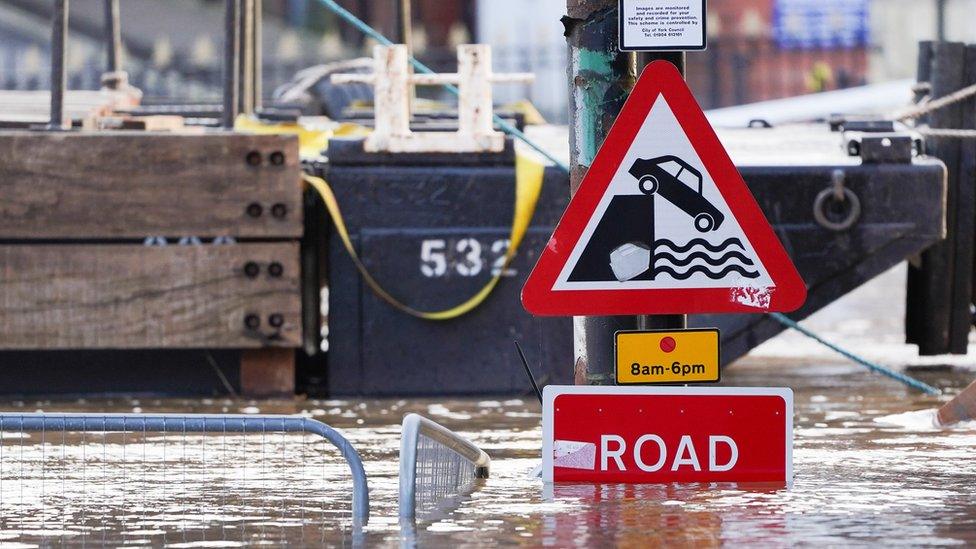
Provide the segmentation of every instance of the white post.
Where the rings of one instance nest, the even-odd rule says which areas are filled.
[[[492,138],[496,136],[493,127],[492,59],[490,46],[479,44],[474,45],[462,45],[458,47],[458,71],[460,95],[459,100],[459,133],[469,139],[475,139],[481,147],[492,148]]]
[[[488,45],[463,45],[458,48],[458,74],[411,74],[408,49],[402,45],[374,47],[375,74],[336,74],[331,77],[333,84],[365,83],[374,85],[375,130],[365,139],[364,151],[371,152],[412,153],[441,152],[502,152],[505,146],[505,134],[494,130],[493,123],[492,85],[496,83],[520,83],[533,81],[533,75],[524,73],[495,75],[492,71],[491,50]],[[452,133],[440,131],[410,131],[412,85],[439,85],[459,84],[458,131]]]
[[[403,44],[389,47],[379,46],[374,47],[374,57],[379,77],[374,79],[375,100],[375,131],[366,142],[366,150],[372,152],[387,150],[390,141],[410,136],[410,108],[408,96],[410,85],[410,73],[408,69],[408,49]]]

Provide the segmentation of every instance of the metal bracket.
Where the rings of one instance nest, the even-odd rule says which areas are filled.
[[[845,132],[844,136],[847,151],[850,156],[860,156],[864,163],[869,164],[911,163],[913,158],[922,152],[922,140],[920,136],[899,132],[890,133],[884,132],[873,133],[859,132]]]

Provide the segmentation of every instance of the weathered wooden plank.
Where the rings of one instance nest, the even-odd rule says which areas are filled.
[[[194,133],[100,132],[44,132],[0,131],[0,239],[53,239],[142,238],[149,235],[214,237],[225,236],[252,238],[301,236],[301,170],[296,136],[248,135],[225,132]]]
[[[241,353],[240,372],[240,386],[242,395],[248,397],[286,397],[293,396],[295,392],[295,349],[266,348],[262,349],[245,350]]]
[[[138,245],[0,245],[0,349],[211,348],[298,347],[301,342],[301,323],[299,251],[297,243],[146,247]]]

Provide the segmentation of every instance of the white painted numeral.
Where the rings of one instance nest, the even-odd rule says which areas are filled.
[[[482,247],[479,241],[472,238],[467,238],[458,241],[456,248],[457,252],[462,255],[462,260],[458,261],[456,265],[456,269],[460,275],[470,277],[478,275],[482,270],[484,263],[481,257]]]
[[[421,251],[421,262],[420,269],[422,274],[428,278],[441,277],[445,275],[447,271],[447,264],[445,252],[446,244],[444,240],[438,239],[436,240],[426,240],[422,242]]]
[[[509,239],[492,240],[489,246],[474,238],[470,237],[457,240],[431,239],[422,241],[420,252],[420,271],[426,278],[445,278],[456,274],[465,277],[474,277],[482,274],[489,265],[493,276],[513,277],[517,275],[517,270],[505,267],[506,255],[511,244]]]
[[[505,268],[506,257],[511,243],[507,238],[503,240],[496,240],[491,247],[491,253],[497,257],[493,265],[492,276],[499,276],[499,272],[503,277],[512,277],[516,275],[517,271],[511,268]]]

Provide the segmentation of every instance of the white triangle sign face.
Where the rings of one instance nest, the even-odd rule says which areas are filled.
[[[807,289],[677,70],[667,62],[655,62],[646,68],[524,287],[522,299],[527,311],[542,315],[603,315],[789,311],[800,307],[805,299]]]

